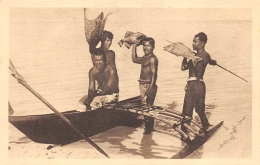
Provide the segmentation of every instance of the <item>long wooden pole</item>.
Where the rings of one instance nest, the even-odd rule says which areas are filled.
[[[225,70],[234,75],[247,82],[248,82],[248,81],[239,76],[232,72],[221,66],[217,64],[216,63],[217,66]],[[175,43],[166,39],[165,40],[171,43]],[[191,52],[195,54],[197,53],[193,52]]]
[[[225,70],[234,75],[247,82],[248,82],[248,81],[239,76],[232,72],[217,64],[216,63],[217,66]]]
[[[90,139],[89,138],[84,136],[77,128],[75,128],[68,118],[67,118],[63,115],[49,103],[39,94],[26,83],[22,81],[21,80],[21,84],[37,97],[39,99],[48,107],[53,111],[64,121],[79,134],[89,143],[96,149],[101,153],[107,157],[109,158],[109,156],[96,144]]]

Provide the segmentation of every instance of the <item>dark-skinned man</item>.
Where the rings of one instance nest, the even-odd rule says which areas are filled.
[[[210,55],[205,51],[205,46],[207,42],[207,35],[203,32],[196,34],[194,37],[192,47],[193,45],[193,50],[197,51],[195,55],[201,58],[194,67],[192,60],[187,61],[185,57],[182,62],[181,70],[189,70],[189,77],[187,81],[185,99],[184,97],[184,102],[182,114],[188,118],[191,118],[193,114],[194,107],[196,112],[200,118],[201,122],[203,128],[202,131],[205,132],[207,131],[210,125],[206,116],[205,111],[205,103],[206,87],[203,78],[207,65],[208,64],[212,65],[216,65],[216,61],[211,59]],[[181,129],[185,132],[187,132],[187,130],[183,125]],[[190,124],[190,122],[187,123]],[[182,140],[184,140],[183,137]]]
[[[139,57],[138,58],[136,49],[138,44],[134,44],[132,50],[132,60],[134,63],[141,64],[141,70],[139,82],[139,86],[141,95],[141,100],[142,104],[151,105],[153,105],[156,96],[157,90],[157,85],[156,85],[158,66],[158,61],[157,57],[153,54],[153,51],[155,47],[155,42],[153,38],[148,37],[144,39],[139,42],[142,42],[144,54],[146,54],[141,57]],[[153,130],[154,123],[154,119],[150,117],[144,117],[145,119],[145,129],[144,134],[150,134]]]
[[[106,63],[105,53],[101,50],[95,50],[97,51],[92,54],[93,58],[93,62],[94,66],[89,70],[89,82],[88,95],[84,103],[89,111],[89,109],[91,109],[90,105],[95,97],[98,96],[113,95],[117,97],[118,97],[119,89],[119,84],[117,72],[115,68],[108,65]],[[98,84],[97,90],[96,87],[96,81]]]

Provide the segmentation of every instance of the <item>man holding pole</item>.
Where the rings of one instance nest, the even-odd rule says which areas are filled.
[[[139,81],[139,85],[141,96],[141,98],[142,104],[153,105],[157,91],[157,85],[156,85],[158,66],[158,61],[157,57],[153,54],[153,51],[155,47],[155,42],[153,38],[148,37],[140,41],[143,45],[143,50],[145,55],[142,57],[138,57],[137,54],[136,49],[137,45],[135,44],[133,45],[132,54],[132,60],[134,63],[141,64],[141,72]],[[153,129],[154,123],[154,119],[150,117],[144,117],[145,119],[145,129],[144,134],[150,134]]]
[[[211,60],[211,58],[209,54],[205,51],[205,46],[207,42],[207,36],[205,33],[201,32],[194,36],[193,42],[192,47],[193,45],[193,50],[197,50],[196,56],[201,58],[201,60],[197,62],[198,63],[194,66],[191,59],[187,63],[187,58],[184,58],[182,62],[181,70],[188,70],[189,68],[189,77],[187,81],[185,98],[184,99],[184,103],[182,113],[187,118],[191,118],[193,114],[194,107],[196,112],[200,118],[201,122],[203,128],[202,131],[205,132],[207,131],[210,125],[206,116],[205,111],[205,102],[206,88],[205,84],[203,80],[203,76],[205,72],[207,64],[214,65],[218,64],[215,60]],[[183,125],[181,129],[185,132],[187,132],[187,130]]]

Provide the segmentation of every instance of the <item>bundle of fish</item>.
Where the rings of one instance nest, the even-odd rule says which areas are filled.
[[[90,41],[95,42],[100,41],[101,38],[103,34],[103,32],[107,18],[111,13],[107,14],[104,18],[104,15],[102,11],[97,18],[93,20],[88,20],[86,16],[86,9],[84,9],[85,19],[84,17],[85,23],[85,36],[88,43],[92,42]]]
[[[167,51],[177,56],[181,56],[187,58],[187,59],[191,59],[194,66],[196,66],[197,62],[202,60],[202,58],[198,57],[193,54],[192,50],[187,47],[187,46],[180,42],[174,42],[176,43],[171,42],[171,44],[164,47],[163,50]]]
[[[138,43],[142,44],[141,41],[142,39],[146,38],[146,35],[142,34],[144,33],[136,32],[136,33],[129,31],[127,31],[124,38],[119,41],[118,43],[121,48],[123,44],[129,49],[130,48],[132,44],[140,44]]]

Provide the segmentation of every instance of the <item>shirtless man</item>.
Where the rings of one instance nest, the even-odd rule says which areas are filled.
[[[104,51],[106,60],[106,64],[110,66],[115,68],[116,70],[115,57],[115,52],[113,50],[109,50],[110,46],[112,45],[113,35],[111,32],[104,30],[101,39],[101,46],[98,48],[96,48],[96,47],[99,42],[100,41],[94,41],[93,38],[89,44],[89,50],[91,54],[92,62],[93,60],[93,53],[97,51],[97,50],[101,50]]]
[[[153,38],[148,37],[142,40],[143,47],[143,50],[145,55],[142,57],[138,57],[137,54],[136,49],[137,45],[135,44],[133,45],[132,52],[132,60],[134,63],[141,64],[141,72],[139,81],[139,85],[141,96],[141,100],[142,104],[153,105],[157,91],[157,85],[156,85],[158,66],[158,61],[157,57],[153,54],[153,51],[155,47],[155,42]],[[145,129],[144,134],[150,134],[153,129],[154,123],[154,119],[150,117],[145,117]]]
[[[115,68],[108,65],[106,65],[106,61],[105,54],[102,50],[97,50],[91,55],[93,56],[93,60],[94,66],[90,69],[89,74],[89,83],[88,96],[84,102],[84,103],[90,111],[90,105],[92,101],[96,96],[111,95],[117,93],[119,93],[119,85],[118,76]],[[98,85],[97,89],[95,88],[96,84],[95,84],[97,81]]]
[[[187,62],[186,58],[183,59],[181,69],[182,71],[189,69],[189,77],[187,81],[185,99],[184,97],[184,102],[182,114],[190,118],[192,117],[194,108],[199,117],[200,117],[201,123],[203,127],[202,132],[206,132],[210,125],[206,116],[205,111],[205,102],[206,88],[205,84],[203,80],[203,76],[205,72],[207,64],[209,63],[211,65],[215,65],[218,63],[214,60],[211,60],[211,58],[209,54],[205,51],[205,46],[207,42],[207,36],[205,33],[201,32],[194,36],[193,42],[192,47],[193,45],[193,50],[197,51],[196,57],[197,56],[203,59],[197,63],[195,67],[192,63],[192,59]],[[187,130],[186,128],[182,127],[182,129],[185,133]]]

